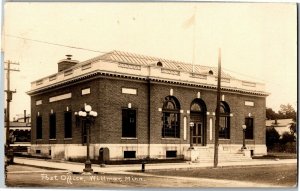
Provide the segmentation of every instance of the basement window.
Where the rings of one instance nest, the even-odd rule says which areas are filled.
[[[124,158],[136,158],[136,151],[124,151]]]
[[[166,158],[172,158],[177,157],[177,151],[175,150],[171,151],[166,151]]]

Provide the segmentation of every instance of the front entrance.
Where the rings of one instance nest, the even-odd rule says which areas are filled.
[[[203,134],[204,134],[203,130],[203,126],[201,122],[194,122],[193,133],[192,135],[193,145],[204,145]]]
[[[207,111],[206,106],[203,100],[198,98],[197,98],[191,103],[190,118],[190,122],[193,122],[194,124],[191,135],[191,144],[193,144],[195,146],[205,146],[206,144],[206,130],[207,132],[206,125],[206,113]]]

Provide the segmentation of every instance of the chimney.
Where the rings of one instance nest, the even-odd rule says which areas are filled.
[[[68,69],[79,63],[80,62],[76,60],[72,60],[72,55],[68,54],[67,56],[66,54],[66,59],[60,60],[58,63],[58,72],[60,72],[64,70]]]

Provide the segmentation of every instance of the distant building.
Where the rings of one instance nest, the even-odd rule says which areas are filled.
[[[16,117],[13,118],[13,121],[16,122],[22,122],[31,123],[31,118],[30,114],[27,114],[25,118],[24,115],[18,114],[17,113]]]
[[[266,120],[266,128],[268,129],[273,128],[277,131],[280,136],[281,138],[282,136],[285,132],[291,133],[289,134],[293,133],[291,131],[291,126],[294,122],[293,119],[280,119],[276,120]]]
[[[110,160],[126,160],[148,158],[164,159],[169,158],[183,158],[189,160],[212,160],[214,147],[214,141],[216,102],[217,68],[213,67],[196,65],[193,72],[193,66],[187,63],[117,51],[113,51],[83,62],[74,61],[69,57],[58,62],[58,72],[31,83],[31,89],[28,93],[31,97],[32,130],[31,143],[31,153],[51,156],[53,158],[81,158],[86,156],[86,128],[77,123],[77,117],[73,114],[82,109],[85,103],[91,105],[98,115],[91,129],[91,157],[96,159],[99,155],[99,149],[108,148]],[[234,158],[241,148],[243,137],[242,125],[246,123],[246,145],[256,155],[266,154],[265,133],[265,120],[266,94],[264,84],[239,80],[222,71],[222,86],[220,127],[219,131],[220,159],[226,154]],[[191,121],[196,125],[192,128],[188,127]],[[190,149],[192,144],[195,149]]]
[[[25,152],[27,152],[27,148],[30,147],[31,143],[31,130],[30,115],[27,115],[25,114],[26,117],[18,115],[19,117],[13,119],[15,120],[11,121],[10,122],[10,129],[9,127],[10,135],[10,145],[15,148],[13,149],[16,151],[20,151],[20,149]],[[4,132],[6,132],[6,128],[7,124],[5,120],[5,125]],[[4,133],[4,140],[6,140],[6,133]],[[24,123],[24,118],[26,119],[25,121]],[[22,150],[21,148],[22,146]]]

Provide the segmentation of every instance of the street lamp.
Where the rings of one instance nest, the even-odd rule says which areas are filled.
[[[247,149],[245,145],[245,134],[247,126],[246,125],[242,125],[243,133],[243,145],[241,149],[242,150]]]
[[[93,172],[93,169],[91,168],[91,164],[89,152],[89,145],[90,137],[89,139],[90,130],[90,126],[94,121],[95,117],[97,117],[97,113],[96,111],[92,111],[92,107],[89,105],[85,105],[83,111],[75,112],[75,115],[80,117],[79,118],[84,122],[85,122],[86,129],[87,135],[86,143],[87,147],[87,157],[85,163],[85,167],[83,170],[84,172],[91,173]]]
[[[194,122],[190,122],[189,124],[190,128],[190,149],[194,149],[193,146],[193,132]]]

